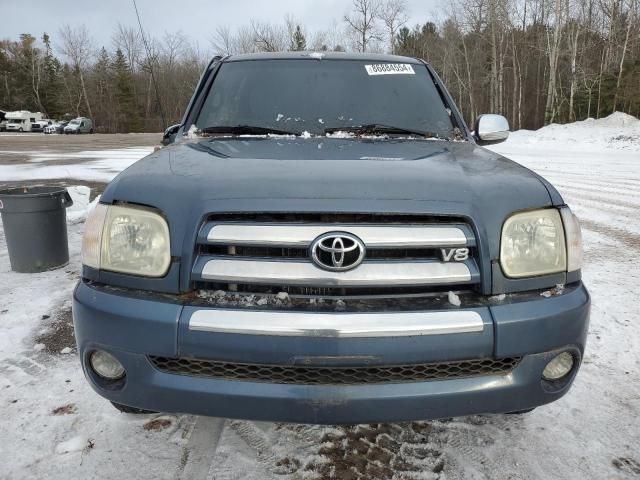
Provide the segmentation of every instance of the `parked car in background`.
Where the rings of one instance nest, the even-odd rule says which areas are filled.
[[[31,131],[34,132],[43,132],[46,127],[54,123],[53,120],[49,119],[39,119],[41,120],[37,120],[31,124]]]
[[[31,132],[33,123],[42,119],[42,115],[40,112],[18,111],[13,112],[7,112],[6,115],[7,123],[6,127],[7,131],[22,132]]]
[[[0,132],[5,131],[6,129],[6,124],[7,122],[5,116],[6,118],[6,112],[2,110],[0,110]]]
[[[63,130],[65,134],[93,133],[93,127],[92,120],[85,117],[79,117],[72,120],[65,126]]]
[[[47,134],[61,134],[64,132],[64,128],[70,123],[67,121],[62,121],[54,123],[53,123],[44,128],[44,133]]]

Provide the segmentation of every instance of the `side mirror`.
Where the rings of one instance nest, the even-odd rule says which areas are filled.
[[[163,135],[162,142],[160,142],[164,145],[168,145],[174,142],[175,141],[175,137],[181,126],[181,124],[177,124],[169,126],[166,130],[165,130]]]
[[[507,120],[503,115],[489,114],[485,114],[478,117],[475,124],[475,137],[477,142],[481,145],[489,145],[503,142],[508,138],[510,128]]]

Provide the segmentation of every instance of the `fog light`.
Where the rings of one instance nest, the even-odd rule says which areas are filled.
[[[546,366],[543,372],[543,377],[545,380],[554,381],[558,380],[564,377],[573,369],[574,359],[572,354],[568,352],[562,352],[551,360]]]
[[[112,355],[102,350],[97,350],[92,353],[90,357],[90,364],[94,371],[100,376],[109,380],[116,380],[122,378],[125,372],[123,365]]]

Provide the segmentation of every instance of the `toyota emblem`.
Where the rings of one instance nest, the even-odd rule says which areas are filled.
[[[322,235],[315,239],[311,246],[311,255],[313,262],[319,267],[331,271],[346,271],[355,268],[363,261],[366,249],[364,243],[357,237],[351,234],[344,232],[330,232]]]

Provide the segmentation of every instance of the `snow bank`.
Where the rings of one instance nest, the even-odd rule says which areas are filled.
[[[510,135],[509,143],[515,142],[532,145],[537,144],[542,148],[546,144],[552,144],[554,148],[558,148],[558,144],[562,144],[564,148],[577,149],[584,147],[590,150],[595,149],[619,149],[640,150],[640,120],[633,116],[620,112],[616,112],[607,117],[598,120],[591,118],[586,120],[563,125],[551,124],[536,131],[522,130],[514,132]]]
[[[67,220],[71,223],[76,223],[83,220],[87,215],[90,196],[90,188],[85,186],[73,186],[69,187],[66,187],[73,201],[73,205],[67,209]]]

